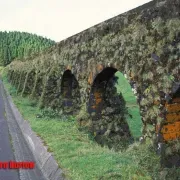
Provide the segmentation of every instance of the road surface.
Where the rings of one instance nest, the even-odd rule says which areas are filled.
[[[21,131],[15,119],[11,109],[6,98],[2,84],[2,82],[0,79],[0,180],[47,180],[43,175],[37,164],[33,155],[24,137],[23,136]],[[8,162],[10,161],[25,162],[30,161],[35,163],[35,168],[33,169],[2,169],[1,166],[2,162]],[[6,113],[5,111],[6,108]]]

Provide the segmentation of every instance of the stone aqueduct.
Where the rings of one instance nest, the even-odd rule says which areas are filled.
[[[117,105],[105,100],[103,94],[108,86],[113,87],[112,80],[116,71],[119,71],[124,74],[137,91],[137,101],[139,105],[143,124],[143,136],[155,137],[156,127],[160,127],[167,126],[163,135],[162,130],[159,136],[159,141],[170,141],[171,147],[173,147],[173,142],[178,143],[180,127],[179,123],[180,117],[179,93],[180,71],[180,0],[154,0],[142,6],[101,23],[82,32],[66,39],[58,43],[53,47],[42,53],[27,58],[22,61],[17,60],[12,62],[8,67],[8,77],[12,84],[16,86],[18,92],[23,95],[27,95],[38,100],[41,107],[50,107],[57,110],[72,113],[82,114],[79,118],[80,124],[85,124],[102,137],[114,137],[115,142],[121,141],[121,137],[126,138],[131,136],[131,132],[128,128],[125,118],[124,112],[120,107],[124,107],[122,97],[115,97],[120,100]],[[171,118],[169,122],[167,116],[168,106]],[[109,111],[103,112],[104,107],[112,107]],[[168,126],[173,126],[173,132],[168,132]],[[175,105],[170,107],[168,97]],[[176,154],[179,155],[180,149],[176,149]],[[111,99],[111,90],[107,99]],[[88,112],[83,114],[83,111]]]

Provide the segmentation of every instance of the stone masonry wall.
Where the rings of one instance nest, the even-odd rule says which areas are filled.
[[[155,127],[164,123],[165,119],[158,115],[162,113],[162,108],[159,107],[161,99],[160,93],[171,94],[173,84],[180,82],[180,0],[167,0],[163,1],[155,0],[140,7],[120,15],[101,23],[82,32],[66,39],[58,43],[47,51],[22,61],[14,61],[8,67],[8,76],[10,80],[18,89],[22,94],[29,94],[32,98],[35,97],[39,99],[40,106],[49,106],[54,109],[62,110],[71,109],[67,112],[72,112],[73,108],[75,114],[86,112],[93,83],[98,75],[109,67],[121,72],[127,76],[127,80],[134,83],[137,93],[137,97],[140,107],[143,124],[143,132],[144,136],[155,137]],[[120,126],[124,122],[123,117],[118,124],[116,118],[110,120],[112,125],[108,130],[107,121],[101,121],[101,125],[98,124],[94,129],[99,128],[104,126],[102,136],[108,138],[107,134],[111,135],[111,131],[115,133],[115,128]],[[63,74],[68,70],[73,74],[66,77],[73,78],[67,82],[76,82],[71,94],[67,99],[61,91],[68,88],[62,88],[63,80]],[[93,118],[87,114],[79,117],[80,121],[84,119],[88,121],[88,126],[91,126],[91,131],[94,125]],[[107,81],[114,77],[112,74]],[[71,104],[66,107],[65,102]],[[122,140],[119,138],[116,143]]]

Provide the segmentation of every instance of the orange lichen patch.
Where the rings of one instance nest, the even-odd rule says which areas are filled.
[[[165,141],[168,141],[180,138],[180,131],[178,132],[174,132],[166,134],[163,134],[163,137]]]
[[[90,86],[93,82],[93,73],[91,72],[88,78],[88,83]]]
[[[180,122],[173,122],[175,123],[168,124],[163,126],[162,130],[161,131],[162,134],[165,141],[173,140],[179,138],[180,138]]]
[[[102,101],[101,93],[96,91],[94,94],[95,100],[95,104],[92,106],[90,107],[93,109],[97,109],[98,106]]]
[[[175,98],[171,101],[174,103],[180,103],[180,98]]]
[[[166,110],[169,112],[176,112],[180,111],[180,104],[175,104],[177,103],[173,104],[165,104]]]
[[[179,132],[180,132],[180,122],[175,122],[173,123],[162,126],[164,127],[161,129],[161,133],[164,134],[172,133]]]
[[[100,64],[98,64],[97,67],[97,71],[99,72],[103,70],[103,66]]]
[[[180,121],[180,113],[170,113],[166,115],[166,120],[167,122],[171,122]]]
[[[162,134],[164,140],[167,141],[173,140],[179,138],[180,138],[180,105],[179,100],[180,98],[175,98],[172,100],[173,104],[168,104],[166,101],[165,106],[165,107],[167,111],[165,122],[166,124],[165,126],[164,124],[161,130],[161,134]],[[156,133],[158,133],[160,126],[157,126],[156,129]]]
[[[101,93],[99,92],[95,92],[94,94],[96,102],[96,106],[97,105],[101,102],[102,102]]]

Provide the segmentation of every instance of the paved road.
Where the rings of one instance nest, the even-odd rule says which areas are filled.
[[[2,81],[0,79],[0,162],[8,162],[13,160],[16,161],[28,161],[35,162],[35,167],[36,168],[27,170],[28,169],[11,170],[13,169],[0,169],[0,180],[47,180],[43,175],[41,171],[37,165],[35,161],[35,159],[24,137],[23,136],[21,131],[17,123],[10,107],[7,100],[6,101],[4,90],[2,85]],[[6,108],[6,113],[5,111]]]
[[[11,135],[10,137],[7,121],[5,118],[5,114],[4,103],[1,91],[0,92],[0,162],[3,162],[15,160],[14,155],[13,148],[11,142]],[[0,169],[0,180],[19,180],[19,174],[18,170]]]

